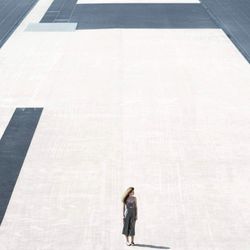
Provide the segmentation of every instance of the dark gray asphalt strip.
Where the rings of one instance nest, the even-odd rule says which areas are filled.
[[[11,196],[28,150],[41,115],[43,108],[17,108],[14,113],[0,141],[0,224],[1,224],[8,206]]]
[[[39,0],[11,0],[6,3],[6,1],[4,0],[0,0],[0,5],[4,6],[2,7],[0,11],[0,49],[15,30],[25,17],[38,1]]]
[[[80,4],[77,5],[71,18],[71,21],[78,23],[77,29],[91,29],[114,28],[166,28],[170,29],[187,28],[217,28],[216,24],[213,21],[208,14],[200,4]]]
[[[127,3],[121,4],[117,3],[107,4],[76,4],[76,0],[72,0],[64,2],[66,0],[55,0],[45,14],[41,21],[42,23],[51,22],[71,22],[78,23],[77,29],[94,29],[117,28],[198,28],[218,28],[201,4],[162,4],[146,3],[142,4],[138,3]]]

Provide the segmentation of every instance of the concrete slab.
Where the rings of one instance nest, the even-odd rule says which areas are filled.
[[[127,249],[122,231],[122,212],[121,195],[127,187],[133,185],[138,202],[138,217],[135,241],[148,249],[160,247],[181,250],[247,249],[250,244],[249,236],[250,204],[248,192],[250,175],[249,167],[250,133],[249,124],[250,66],[221,29],[185,29],[157,30],[151,29],[79,30],[71,33],[57,32],[23,32],[28,23],[35,22],[43,16],[51,2],[42,0],[0,51],[0,109],[22,106],[43,106],[44,110],[21,171],[0,229],[0,240],[1,250],[32,250],[36,249],[85,250],[101,249],[108,250]]]
[[[172,249],[212,249],[218,246],[223,250],[229,247],[243,249],[249,244],[248,238],[249,198],[244,191],[249,185],[249,116],[249,65],[221,30],[94,30],[88,31],[77,31],[69,35],[65,33],[25,33],[1,52],[1,58],[5,58],[0,73],[5,72],[3,79],[4,85],[1,89],[1,104],[6,104],[11,99],[13,105],[44,105],[44,112],[22,169],[0,231],[0,242],[4,250],[32,250],[37,248],[58,249],[91,249],[95,248],[112,249],[126,249],[121,231],[122,225],[120,196],[127,186],[134,185],[139,207],[135,243],[168,247]],[[23,46],[29,49],[22,51]],[[157,222],[160,213],[161,219]]]
[[[25,31],[34,32],[44,32],[42,31],[49,32],[71,32],[76,30],[77,24],[78,23],[30,23],[27,27]]]

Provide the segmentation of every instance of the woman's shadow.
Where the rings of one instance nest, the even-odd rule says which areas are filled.
[[[135,246],[142,247],[154,248],[159,249],[170,249],[170,247],[163,246],[149,245],[145,244],[141,244],[135,243],[134,247]]]

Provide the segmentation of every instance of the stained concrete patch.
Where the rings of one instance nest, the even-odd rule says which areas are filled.
[[[78,23],[30,23],[25,30],[25,31],[34,32],[71,32],[76,30],[77,24]]]

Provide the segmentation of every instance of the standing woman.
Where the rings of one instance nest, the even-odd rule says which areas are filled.
[[[134,194],[134,187],[129,187],[125,192],[122,198],[123,206],[123,227],[122,234],[124,234],[126,238],[126,242],[128,246],[133,245],[135,245],[134,241],[135,229],[135,223],[137,219],[137,200],[135,196],[133,196]],[[131,236],[131,243],[129,243],[129,239],[128,236]],[[126,211],[125,209],[126,207]]]

